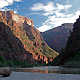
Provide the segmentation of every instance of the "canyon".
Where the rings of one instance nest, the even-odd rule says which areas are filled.
[[[66,43],[68,40],[68,38],[73,30],[73,23],[66,23],[62,24],[62,25],[47,31],[43,32],[41,32],[41,36],[42,35],[44,40],[51,48],[60,53],[62,49],[64,49],[66,45]]]
[[[58,56],[59,53],[58,53],[54,50],[49,47],[43,39],[42,36],[41,36],[39,31],[35,28],[32,20],[27,17],[26,17],[19,15],[15,14],[14,11],[0,11],[0,54],[5,58],[7,59],[5,60],[16,60],[22,62],[37,63],[47,63],[51,61],[57,56]]]
[[[52,64],[57,65],[62,65],[66,67],[74,67],[75,69],[75,67],[79,68],[80,66],[80,15],[79,17],[76,21],[73,26],[73,31],[70,35],[70,37],[69,37],[67,42],[66,45],[65,49],[64,49],[60,55],[56,57]]]

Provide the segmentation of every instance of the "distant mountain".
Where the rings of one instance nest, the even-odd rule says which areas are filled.
[[[76,22],[75,21],[73,28],[74,26],[73,31],[70,36],[67,43],[66,47],[62,53],[63,54],[60,54],[57,58],[56,56],[55,63],[53,60],[54,64],[59,65],[65,64],[64,65],[64,66],[69,67],[79,67],[80,69],[80,17],[79,17]]]
[[[42,36],[41,36],[39,31],[35,28],[32,20],[26,17],[20,15],[14,14],[14,11],[0,11],[0,54],[2,54],[7,60],[11,59],[23,62],[28,62],[33,63],[35,62],[40,63],[44,63],[44,62],[48,63],[48,61],[50,61],[58,55],[58,53],[49,47],[43,39]]]
[[[58,52],[62,51],[60,50],[63,49],[64,49],[66,45],[66,43],[68,39],[68,36],[69,38],[71,31],[72,33],[73,28],[73,24],[71,23],[67,23],[63,24],[60,26],[47,31],[41,33],[41,35],[42,35],[44,40],[50,47]]]

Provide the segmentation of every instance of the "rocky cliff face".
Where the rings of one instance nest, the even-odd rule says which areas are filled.
[[[80,60],[80,17],[79,17],[76,22],[75,21],[73,28],[74,26],[73,31],[70,36],[67,43],[66,47],[62,53],[63,54],[61,54],[55,59],[56,63],[56,65],[60,65],[63,64],[68,61],[68,62],[73,61],[73,62],[77,61],[78,63],[74,64],[75,63],[71,63],[76,66],[79,65],[80,67],[80,62],[79,62]],[[53,62],[55,63],[54,60]]]
[[[28,61],[26,62],[34,62],[33,57],[29,52],[25,50],[23,45],[22,42],[18,39],[20,38],[15,37],[12,32],[10,28],[8,28],[10,27],[6,25],[2,22],[0,22],[0,54],[2,54],[7,60],[12,59],[14,59],[18,61],[24,62]]]
[[[6,20],[10,20],[11,19],[15,21],[16,21],[17,25],[19,26],[23,26],[23,24],[25,21],[27,25],[35,26],[33,25],[33,21],[30,19],[26,17],[20,15],[14,14],[14,11],[0,11],[0,15],[2,15],[2,17]]]
[[[45,41],[50,47],[58,52],[62,51],[60,50],[63,49],[64,49],[66,45],[66,43],[68,39],[68,36],[69,38],[71,31],[72,33],[73,25],[72,23],[66,23],[64,24],[60,25],[62,26],[57,27],[45,32],[41,33]]]
[[[0,48],[0,52],[7,58],[5,59],[16,59],[22,61],[35,62],[44,63],[44,62],[48,63],[48,61],[50,61],[58,55],[58,53],[51,49],[46,43],[43,39],[38,30],[34,28],[34,25],[32,20],[26,17],[24,17],[16,14],[15,15],[13,11],[0,11],[0,28],[2,29],[0,29],[2,32],[0,36],[3,38],[0,38],[1,39],[0,42],[1,45],[4,46]],[[3,42],[4,44],[5,45],[1,44],[2,43],[1,41],[5,41]],[[4,34],[6,33],[5,37],[4,35],[2,36],[2,34]],[[9,28],[7,29],[5,31],[5,28]],[[4,51],[6,54],[5,56]],[[8,47],[8,52],[7,50]],[[4,26],[4,30],[3,28]],[[11,49],[10,47],[11,45]],[[10,49],[10,53],[9,51]],[[4,50],[5,48],[5,51]]]

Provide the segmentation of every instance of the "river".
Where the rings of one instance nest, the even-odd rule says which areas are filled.
[[[14,69],[9,77],[1,77],[0,75],[0,80],[80,80],[80,69],[78,68],[65,68],[57,66],[48,66],[44,67],[40,67],[26,68],[16,68]]]

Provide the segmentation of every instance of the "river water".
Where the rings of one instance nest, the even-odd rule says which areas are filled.
[[[44,67],[40,67],[26,68],[16,68],[14,69],[9,77],[5,77],[4,79],[4,77],[0,77],[0,80],[80,80],[80,69],[78,68],[65,68],[57,66],[48,66]]]

